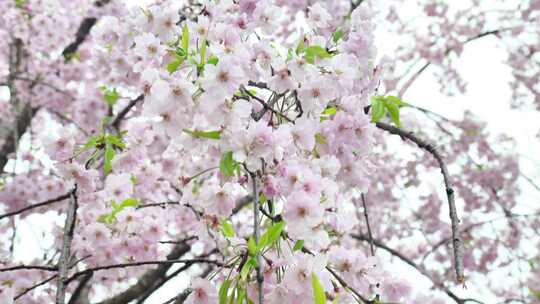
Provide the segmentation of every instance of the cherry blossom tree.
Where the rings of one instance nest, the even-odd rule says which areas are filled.
[[[540,109],[540,0],[446,2],[435,0],[404,1],[218,0],[192,1],[157,1],[131,6],[120,0],[5,0],[0,3],[0,99],[0,296],[1,303],[150,303],[153,295],[166,289],[172,296],[166,303],[493,303],[533,303],[540,300],[540,234],[540,208],[520,195],[525,184],[540,192],[540,187],[523,172],[518,152],[512,151],[513,138],[491,133],[485,123],[467,111],[459,121],[417,106],[406,94],[422,75],[433,73],[445,94],[467,94],[467,85],[456,62],[470,42],[493,36],[508,55],[513,107],[534,111]],[[32,240],[20,240],[21,228],[38,218],[43,222],[41,252],[30,252],[31,261],[18,255]],[[393,38],[391,55],[383,56],[375,47],[381,31]],[[182,276],[190,280],[187,289],[169,284]],[[417,284],[421,276],[427,283]]]

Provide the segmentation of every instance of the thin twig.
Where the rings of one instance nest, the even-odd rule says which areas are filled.
[[[263,108],[260,112],[255,114],[253,118],[257,121],[265,114],[267,110],[271,111],[273,113],[277,116],[282,118],[289,122],[293,122],[292,120],[283,114],[277,111],[273,108],[273,103],[275,103],[275,100],[271,105],[266,103],[265,101],[253,94],[248,90],[247,90],[243,87],[240,88],[240,89],[242,93],[246,94],[247,95],[251,98],[256,100],[257,101],[263,106]]]
[[[118,130],[120,126],[120,124],[126,116],[130,111],[136,104],[144,99],[144,95],[142,94],[136,98],[130,101],[128,105],[119,112],[115,118],[111,123],[111,126]]]
[[[75,100],[75,97],[70,94],[67,92],[62,90],[50,83],[42,81],[38,78],[36,79],[32,79],[28,77],[18,76],[14,77],[15,78],[13,79],[21,81],[30,82],[37,86],[44,86],[49,88],[71,99],[71,100]]]
[[[23,270],[37,270],[55,272],[59,269],[58,268],[54,266],[31,265],[16,265],[18,266],[13,266],[4,268],[0,268],[0,272],[9,272]]]
[[[176,201],[171,201],[167,202],[151,203],[150,203],[142,205],[136,207],[136,209],[141,209],[151,207],[158,207],[165,208],[166,206],[175,205],[181,205],[181,203]]]
[[[447,167],[440,153],[436,150],[434,146],[417,137],[412,133],[384,123],[379,122],[375,125],[381,129],[399,136],[403,139],[407,139],[415,143],[419,147],[432,154],[437,161],[443,177],[449,208],[449,214],[451,222],[452,237],[453,241],[454,262],[456,278],[459,283],[464,283],[465,280],[463,270],[463,246],[459,229],[459,219],[457,213],[454,196],[454,191],[451,184]]]
[[[51,204],[67,199],[70,197],[70,193],[69,193],[61,195],[55,198],[50,199],[43,202],[31,205],[20,209],[15,211],[0,215],[0,220],[3,218],[12,216],[23,213],[29,210],[37,208]]]
[[[93,275],[93,271],[83,276],[75,290],[73,292],[68,304],[76,304],[78,300],[83,294],[86,287],[86,286],[91,279]],[[86,297],[88,296],[87,294]]]
[[[259,221],[259,195],[257,185],[256,173],[249,172],[250,175],[253,189],[253,214],[254,218],[253,223],[254,227],[253,230],[253,234],[256,245],[259,243],[260,232]],[[261,269],[260,256],[260,252],[256,252],[255,258],[257,263],[256,271],[258,292],[258,297],[259,301],[258,304],[264,304],[264,299],[263,286],[264,278]]]
[[[44,280],[39,283],[32,286],[24,290],[20,293],[14,297],[14,300],[17,300],[32,290],[44,285],[53,280],[59,275],[57,274],[55,274],[50,277]]]
[[[373,242],[376,247],[383,249],[392,255],[398,258],[415,269],[432,282],[435,286],[443,291],[458,304],[469,302],[484,303],[474,299],[464,299],[460,298],[449,289],[441,283],[436,281],[429,273],[426,269],[416,263],[404,255],[400,252],[388,246],[381,241],[373,238]],[[351,235],[352,237],[361,241],[369,241],[369,237],[365,235]]]
[[[368,233],[369,238],[370,242],[369,241],[371,254],[373,257],[375,254],[375,252],[373,242],[373,238],[369,220],[368,211],[366,204],[365,196],[363,192],[361,195],[362,205],[363,203],[364,215],[365,219]]]
[[[154,288],[146,290],[145,293],[140,296],[137,301],[136,304],[143,304],[145,300],[149,297],[167,282],[175,277],[182,272],[186,271],[187,270],[192,266],[196,264],[197,263],[187,263],[169,275],[166,276],[161,278],[154,284]],[[205,258],[209,256],[215,252],[213,251],[209,252],[209,253],[198,256],[199,259]]]
[[[326,265],[325,269],[331,273],[334,278],[336,278],[339,283],[347,290],[351,292],[359,299],[364,303],[369,304],[375,303],[374,301],[366,299],[366,298],[353,288],[349,286],[347,282],[335,271],[328,265]],[[311,251],[307,247],[304,246],[301,248],[302,252],[312,255],[316,255]],[[286,237],[290,239],[288,236]]]
[[[181,293],[177,296],[173,298],[167,302],[165,303],[170,303],[174,302],[174,304],[180,304],[184,303],[188,296],[191,294],[192,290],[191,288],[187,288]],[[213,269],[212,267],[208,267],[200,276],[200,277],[204,278],[208,276],[212,271]]]
[[[66,286],[68,285],[67,276],[69,268],[69,262],[71,254],[71,244],[73,237],[75,227],[78,204],[78,200],[76,192],[77,190],[77,186],[76,184],[70,194],[70,201],[66,217],[64,228],[62,248],[58,264],[59,274],[57,282],[56,304],[65,304],[65,298]]]
[[[169,263],[170,264],[160,264],[156,269],[152,269],[146,272],[138,278],[137,283],[133,285],[124,291],[112,296],[109,298],[99,303],[101,304],[107,304],[128,303],[136,299],[147,290],[155,288],[156,284],[161,278],[165,276],[168,271],[173,264]],[[178,259],[190,251],[190,245],[186,243],[193,238],[189,238],[184,239],[185,242],[176,245],[173,249],[167,256],[167,260],[176,260]],[[232,212],[233,215],[239,212],[243,208],[251,203],[252,199],[251,195],[247,195],[237,200],[236,205]]]
[[[212,264],[217,266],[224,267],[225,265],[221,262],[216,260],[202,259],[178,259],[174,260],[148,261],[142,261],[136,262],[115,264],[102,266],[92,267],[76,273],[71,276],[67,281],[67,284],[80,276],[91,272],[95,272],[105,270],[120,268],[135,267],[149,265],[177,264],[180,263],[197,263]]]

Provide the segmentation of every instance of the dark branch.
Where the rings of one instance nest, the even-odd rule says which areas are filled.
[[[128,303],[136,299],[148,289],[155,289],[159,278],[164,277],[173,264],[160,264],[157,268],[146,272],[141,276],[135,285],[133,285],[123,292],[101,302],[100,304]],[[167,256],[167,260],[176,260],[191,250],[191,247],[187,243],[183,243],[176,246]]]
[[[381,129],[399,136],[403,139],[412,141],[419,147],[432,154],[437,161],[442,173],[444,181],[449,208],[449,214],[451,222],[454,256],[454,262],[457,282],[464,283],[463,264],[463,246],[459,230],[459,221],[455,204],[454,195],[454,191],[451,184],[447,167],[440,153],[436,150],[434,146],[417,137],[412,133],[384,123],[379,122],[375,125]]]
[[[75,304],[84,301],[84,297],[88,297],[88,289],[87,285],[88,283],[91,279],[93,275],[93,272],[89,272],[81,278],[78,285],[74,291],[68,303],[69,304]],[[79,297],[80,298],[83,297],[83,300],[79,301]]]
[[[364,193],[362,193],[361,196],[362,203],[364,211],[364,215],[366,223],[369,239],[370,249],[371,255],[374,256],[375,254],[375,252],[373,242],[373,238],[370,224],[369,220],[369,216]]]
[[[398,258],[415,269],[420,273],[427,278],[437,287],[443,291],[458,304],[462,304],[468,302],[472,302],[483,303],[473,299],[461,299],[444,285],[440,283],[435,281],[431,276],[426,269],[416,263],[404,255],[400,252],[388,246],[379,240],[376,239],[372,239],[373,244],[377,247],[382,249],[386,251],[392,255]],[[352,237],[358,240],[363,241],[370,242],[369,236],[365,235],[352,235]]]
[[[67,61],[71,55],[77,52],[79,46],[83,43],[93,27],[97,21],[97,18],[93,17],[86,17],[81,23],[76,33],[75,40],[66,47],[62,52],[62,54]]]
[[[0,272],[7,272],[23,270],[37,270],[54,272],[58,270],[58,268],[54,266],[49,266],[31,265],[19,265],[15,266],[3,268],[0,268]]]
[[[167,272],[173,264],[169,263],[170,264],[159,264],[157,268],[147,271],[138,279],[137,283],[133,285],[126,290],[99,303],[100,304],[105,304],[128,303],[140,297],[145,292],[150,289],[156,289],[158,286],[161,278],[165,277]],[[194,238],[188,237],[183,242],[176,245],[168,255],[166,260],[176,260],[178,259],[190,251],[191,247],[187,242]],[[252,196],[248,195],[243,197],[237,201],[236,207],[232,211],[233,215],[237,213],[251,202]]]
[[[114,128],[118,130],[120,126],[121,123],[126,116],[129,112],[136,104],[144,99],[144,95],[142,94],[135,99],[131,100],[129,104],[123,109],[117,115],[111,124]]]
[[[210,264],[222,267],[225,266],[222,262],[216,260],[202,259],[178,259],[174,260],[150,261],[143,261],[127,263],[123,263],[110,265],[100,266],[87,269],[76,273],[71,276],[67,281],[67,284],[82,275],[99,271],[120,268],[134,267],[150,265],[169,265],[181,263],[184,264],[192,264],[196,263],[205,264]]]
[[[77,190],[77,186],[76,184],[70,194],[70,201],[67,212],[64,228],[62,246],[60,257],[58,263],[58,268],[59,274],[57,282],[56,304],[65,304],[65,294],[68,283],[67,277],[69,268],[69,263],[71,256],[71,244],[73,237],[75,228],[78,205]]]
[[[16,128],[15,132],[11,132],[6,139],[4,144],[0,148],[0,173],[2,171],[8,161],[8,156],[16,151],[18,141],[26,131],[26,129],[30,126],[32,119],[37,111],[37,109],[32,109],[29,104],[25,104],[15,119]]]
[[[29,292],[39,287],[44,285],[53,280],[59,275],[57,274],[55,274],[50,277],[28,288],[22,291],[21,293],[14,297],[14,300],[16,300],[20,298]]]
[[[56,203],[69,198],[71,193],[67,193],[62,195],[55,198],[50,199],[43,202],[31,205],[20,209],[15,211],[0,215],[0,220],[6,217],[8,217],[23,213],[30,210],[48,205]]]

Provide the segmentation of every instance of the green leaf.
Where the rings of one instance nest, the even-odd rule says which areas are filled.
[[[122,149],[123,149],[126,147],[124,142],[123,141],[119,136],[111,134],[109,134],[105,136],[105,143],[107,143],[111,144],[115,147]]]
[[[296,54],[298,55],[304,52],[305,50],[305,46],[304,37],[302,37],[298,44],[296,48]]]
[[[178,70],[178,69],[181,65],[183,63],[184,59],[183,57],[179,58],[178,58],[168,63],[166,67],[167,71],[171,74]]]
[[[328,107],[321,113],[324,115],[333,115],[337,113],[337,108],[333,106],[332,107]]]
[[[195,131],[187,129],[183,129],[184,132],[189,134],[193,136],[194,137],[201,138],[216,139],[220,139],[221,137],[221,132],[220,130],[212,131],[199,131],[195,130]]]
[[[108,224],[114,223],[113,222],[117,219],[111,214],[106,214],[98,217],[97,221],[101,223]]]
[[[386,110],[384,99],[380,96],[373,96],[371,100],[371,110],[372,122],[378,122],[386,113],[387,108]]]
[[[200,65],[203,66],[205,65],[206,61],[206,56],[207,44],[206,37],[204,37],[201,44],[200,55]]]
[[[252,264],[247,262],[243,265],[243,266],[240,272],[240,276],[242,280],[246,280],[247,276],[249,273],[252,267]]]
[[[538,300],[540,300],[540,291],[535,290],[531,289],[530,290],[531,292],[534,297]]]
[[[286,62],[290,62],[288,61],[292,60],[294,51],[292,48],[289,48],[287,54]]]
[[[95,148],[99,143],[100,139],[102,139],[102,136],[98,135],[88,138],[87,142],[83,145],[79,151],[79,152],[83,152],[92,148]]]
[[[400,117],[400,112],[399,108],[395,103],[389,102],[385,102],[385,106],[388,111],[389,114],[391,119],[398,128],[401,128]]]
[[[115,105],[119,98],[120,97],[116,89],[116,88],[112,89],[105,89],[104,94],[104,98],[107,104],[112,107],[113,106]]]
[[[327,144],[327,139],[320,133],[316,133],[315,136],[316,143],[323,145]]]
[[[535,267],[536,258],[529,258],[527,261],[530,267],[533,268]]]
[[[235,231],[233,226],[230,221],[226,220],[222,220],[221,223],[221,230],[223,235],[228,238],[236,236],[235,235]]]
[[[231,151],[225,152],[227,153],[222,154],[220,161],[220,172],[225,176],[233,176],[238,165],[238,164],[233,158],[233,152]]]
[[[80,53],[78,52],[69,52],[64,54],[64,60],[65,58],[66,62],[69,62],[73,60],[80,61],[81,59]]]
[[[285,224],[283,221],[281,221],[274,224],[262,235],[260,240],[258,246],[257,250],[260,251],[266,246],[272,246],[280,237]]]
[[[344,33],[343,29],[341,28],[339,28],[333,33],[332,38],[334,43],[336,43],[343,37]]]
[[[256,255],[258,251],[256,250],[258,249],[257,245],[254,240],[253,237],[250,237],[247,244],[248,246],[248,251],[250,256],[252,256]]]
[[[135,207],[139,206],[140,203],[138,202],[140,201],[135,198],[127,198],[129,199],[125,199],[120,205],[122,210],[126,207]]]
[[[297,240],[294,245],[293,250],[293,251],[297,251],[302,249],[304,245],[304,240]]]
[[[177,47],[175,50],[175,55],[178,60],[180,58],[185,59],[187,56],[187,52],[183,49],[181,47]]]
[[[104,172],[105,176],[109,174],[112,170],[112,159],[113,159],[115,155],[115,151],[111,144],[107,144],[105,148],[104,163]]]
[[[23,8],[23,7],[27,2],[27,0],[15,0],[15,4],[16,8]]]
[[[308,63],[313,64],[314,64],[316,58],[329,58],[333,56],[329,53],[328,53],[326,49],[320,46],[314,45],[315,46],[310,46],[305,49],[305,58]]]
[[[219,290],[219,304],[227,304],[227,301],[228,291],[231,284],[231,281],[226,279],[227,280],[224,280]]]
[[[245,296],[246,296],[246,291],[242,288],[239,286],[238,285],[237,292],[237,297],[236,304],[242,304]],[[231,302],[230,304],[232,304]]]
[[[128,207],[132,207],[134,208],[139,206],[140,204],[139,200],[138,200],[134,198],[128,198],[121,202],[123,203],[118,204],[114,201],[111,202],[112,209],[111,213],[102,215],[98,218],[98,222],[109,224],[112,223],[117,220],[116,216],[126,208]]]
[[[214,56],[216,55],[212,55],[208,58],[207,63],[214,65],[217,65],[219,61],[218,57]]]
[[[314,299],[314,304],[326,304],[327,300],[325,292],[318,278],[315,273],[312,273],[312,283]]]
[[[390,95],[388,96],[387,96],[384,98],[388,101],[386,102],[391,102],[395,104],[400,107],[404,107],[409,106],[409,104],[403,101],[398,97]]]
[[[239,292],[237,288],[233,290],[227,304],[233,304],[235,303],[236,295]]]
[[[188,53],[189,45],[189,29],[186,23],[186,26],[185,24],[182,31],[182,35],[181,46],[186,53],[186,54]]]

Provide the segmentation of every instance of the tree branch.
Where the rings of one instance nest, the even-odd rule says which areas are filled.
[[[77,187],[76,184],[70,194],[70,201],[66,217],[64,228],[62,248],[58,264],[59,274],[57,282],[56,304],[65,304],[65,290],[68,283],[67,276],[69,268],[69,262],[71,255],[71,244],[75,227],[77,210],[78,208]]]
[[[375,253],[373,242],[373,238],[369,220],[368,212],[366,204],[364,192],[361,195],[362,205],[363,203],[364,215],[365,219],[368,233],[369,239],[370,249],[372,257],[373,255],[374,257]]]
[[[20,214],[30,210],[48,205],[56,203],[69,198],[71,193],[67,193],[60,196],[35,204],[25,207],[15,211],[0,215],[0,220],[6,217],[8,217]]]
[[[135,284],[128,288],[128,289],[101,302],[98,304],[107,304],[128,303],[136,299],[148,290],[156,288],[159,284],[161,278],[165,277],[167,272],[173,264],[169,263],[170,264],[161,264],[155,269],[150,270],[144,273]],[[176,260],[190,251],[191,246],[186,243],[194,238],[187,238],[181,243],[177,244],[167,256],[167,260]],[[244,207],[250,203],[252,199],[250,195],[243,197],[237,201],[236,207],[232,210],[232,215],[236,214]]]
[[[459,229],[459,219],[457,213],[454,197],[454,191],[451,184],[447,167],[440,153],[436,150],[434,146],[417,137],[412,133],[381,122],[377,122],[376,126],[381,129],[399,136],[405,140],[407,139],[413,142],[419,147],[432,154],[437,161],[443,176],[444,182],[449,208],[449,215],[451,222],[452,237],[453,241],[454,262],[456,278],[459,283],[464,283],[465,280],[463,270],[463,246]]]
[[[0,272],[8,272],[22,270],[39,270],[44,271],[55,272],[59,269],[57,267],[53,266],[30,265],[29,265],[16,265],[18,266],[13,266],[4,268],[0,268]]]
[[[126,290],[110,298],[103,301],[98,304],[105,304],[128,303],[136,299],[148,289],[153,289],[156,287],[156,283],[160,278],[165,276],[167,272],[173,264],[159,264],[157,268],[145,272],[139,279],[136,284],[133,285]],[[191,246],[186,243],[182,243],[175,246],[173,250],[166,256],[167,260],[176,260],[191,250]]]
[[[121,123],[126,116],[129,112],[136,104],[144,99],[144,95],[142,94],[136,98],[130,101],[128,105],[118,113],[114,120],[112,121],[111,126],[118,130],[120,126]]]
[[[192,266],[196,264],[194,263],[186,263],[186,264],[171,274],[162,278],[157,282],[156,281],[156,285],[155,289],[150,289],[145,291],[138,299],[136,303],[137,304],[143,304],[145,300],[167,282],[182,272],[186,271],[188,269]]]
[[[54,274],[54,275],[24,290],[19,294],[14,297],[14,300],[17,300],[29,292],[39,287],[44,285],[53,280],[58,276],[58,274]]]
[[[398,251],[394,249],[389,247],[381,241],[376,239],[372,239],[373,243],[376,247],[380,248],[386,251],[392,255],[398,258],[415,269],[420,273],[427,278],[437,287],[443,291],[458,304],[462,304],[468,302],[472,302],[483,303],[473,299],[462,299],[460,298],[445,286],[441,283],[435,281],[428,272],[428,271],[421,266],[416,264],[416,263]],[[369,236],[364,235],[360,234],[361,235],[352,235],[352,237],[358,240],[363,241],[370,242]]]
[[[65,281],[68,283],[72,281],[82,275],[85,275],[89,273],[93,273],[99,271],[120,268],[136,267],[140,266],[151,265],[169,265],[181,263],[184,264],[191,264],[195,263],[210,264],[216,265],[221,267],[225,266],[221,261],[197,258],[195,259],[182,259],[154,261],[142,261],[127,263],[114,264],[110,265],[100,266],[89,268],[74,274],[68,279]]]
[[[165,304],[173,303],[174,304],[183,304],[189,295],[191,294],[192,290],[191,288],[186,288],[184,291],[175,297],[164,303]],[[212,267],[208,267],[200,276],[200,277],[204,278],[209,275],[212,271],[213,269]]]
[[[259,195],[257,185],[256,173],[249,172],[250,175],[253,189],[253,217],[254,215],[253,224],[254,226],[253,231],[253,235],[255,242],[255,244],[259,244],[260,229],[259,224]],[[260,256],[260,252],[256,252],[255,258],[257,263],[256,271],[258,292],[258,304],[264,304],[264,297],[263,286],[264,278],[261,269]]]
[[[84,42],[86,38],[89,34],[92,28],[97,22],[97,18],[93,17],[88,17],[83,19],[76,33],[75,40],[63,49],[62,54],[67,61],[71,55],[77,52],[80,45]]]
[[[69,304],[74,304],[78,303],[85,304],[88,302],[88,293],[89,289],[87,286],[88,283],[91,279],[93,275],[93,272],[88,273],[82,277],[78,285],[74,291],[68,303]],[[82,300],[80,302],[79,300],[82,296]]]

